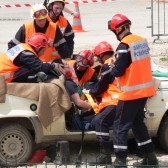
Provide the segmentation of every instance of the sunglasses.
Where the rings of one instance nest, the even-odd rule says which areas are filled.
[[[87,64],[89,63],[87,59],[82,56],[78,55],[76,57],[76,62],[81,66],[86,67],[90,66]]]
[[[43,9],[42,9],[38,11],[37,11],[34,13],[34,17],[37,19],[41,17],[39,16],[46,16],[47,14],[47,10]]]

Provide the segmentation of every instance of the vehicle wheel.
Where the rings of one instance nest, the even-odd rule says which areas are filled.
[[[7,124],[1,127],[0,130],[0,162],[7,162],[11,164],[25,163],[29,158],[32,153],[32,137],[27,129],[26,129],[22,126],[18,124],[14,123],[15,124]]]
[[[168,152],[168,117],[166,117],[162,122],[160,127],[159,130],[159,142],[161,147],[164,151]]]

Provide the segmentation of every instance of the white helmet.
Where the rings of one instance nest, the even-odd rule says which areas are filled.
[[[58,2],[62,2],[65,6],[65,0],[49,0],[47,4],[48,7],[51,3]]]
[[[30,14],[31,18],[38,19],[36,20],[41,20],[47,18],[47,14],[48,15],[46,7],[42,4],[36,4],[32,6],[31,9]]]

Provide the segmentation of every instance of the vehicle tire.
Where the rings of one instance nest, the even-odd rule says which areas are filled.
[[[32,153],[33,144],[32,137],[28,130],[19,124],[13,123],[14,124],[9,124],[3,125],[0,129],[0,162],[6,163],[6,162],[11,164],[12,166],[13,164],[15,165],[19,163],[26,163]]]
[[[159,137],[159,143],[162,149],[168,153],[168,117],[166,117],[162,122],[159,129],[159,135],[158,133]]]

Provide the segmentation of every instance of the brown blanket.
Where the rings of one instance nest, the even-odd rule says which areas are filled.
[[[4,103],[5,101],[6,88],[6,84],[5,81],[4,76],[0,75],[0,103]]]
[[[69,96],[66,90],[62,81],[58,79],[55,79],[50,81],[50,83],[8,83],[7,86],[7,94],[35,100],[39,101],[38,102],[37,113],[41,122],[42,122],[43,126],[45,127],[49,126],[52,122],[59,118],[63,113],[70,109],[72,104],[71,103]]]

